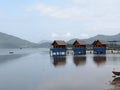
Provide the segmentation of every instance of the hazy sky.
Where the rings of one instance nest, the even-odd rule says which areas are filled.
[[[9,34],[34,42],[38,42],[42,40],[48,40],[61,39],[68,40],[72,38],[79,38],[81,39],[86,38],[97,35],[98,34],[113,35],[119,33],[120,33],[120,0],[0,0],[0,32],[8,33]]]

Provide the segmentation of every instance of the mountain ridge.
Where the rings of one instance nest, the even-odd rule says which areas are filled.
[[[82,40],[86,41],[87,44],[90,44],[96,40],[103,40],[108,41],[112,41],[117,40],[115,41],[120,41],[120,33],[119,33],[115,35],[97,35],[93,37],[91,37],[87,39],[80,39],[78,40]],[[77,39],[72,39],[68,41],[69,44],[73,44],[70,42],[75,42],[73,41]]]
[[[50,48],[51,46],[52,41],[46,40],[42,40],[38,43],[31,42],[27,40],[22,39],[18,37],[14,36],[4,33],[0,32],[0,48]],[[84,39],[74,38],[68,41],[65,41],[69,44],[73,44],[74,41],[78,39],[78,40],[82,40],[86,41],[86,44],[91,44],[96,40],[100,40],[111,41],[115,41],[113,40],[119,41],[119,45],[120,43],[120,33],[119,33],[115,35],[99,35],[101,34],[88,38],[89,39]]]
[[[33,47],[37,45],[37,44],[23,39],[19,38],[15,36],[10,35],[5,33],[0,32],[0,48],[24,48]]]

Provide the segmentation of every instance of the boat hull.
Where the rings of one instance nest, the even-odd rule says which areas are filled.
[[[120,76],[120,72],[114,71],[112,71],[112,73],[118,76]]]

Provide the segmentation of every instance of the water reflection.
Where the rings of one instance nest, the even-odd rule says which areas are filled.
[[[113,79],[111,83],[113,86],[114,84],[114,88],[111,90],[120,90],[120,77],[117,77]]]
[[[112,62],[118,62],[119,64],[120,60],[120,55],[115,54],[117,55],[112,54],[108,56],[108,60]]]
[[[113,85],[115,85],[120,84],[120,77],[117,77],[113,79],[111,83]]]
[[[120,66],[120,55],[111,54],[107,55],[96,55],[90,54],[75,56],[67,55],[69,56],[55,56],[50,58],[49,53],[45,52],[42,50],[37,53],[33,53],[30,55],[26,57],[22,52],[26,53],[30,52],[34,52],[32,51],[22,51],[23,49],[20,52],[14,51],[14,54],[8,55],[0,55],[0,90],[109,90],[113,88],[117,87],[116,83],[119,83],[120,79],[114,80],[112,79],[115,79],[111,76],[113,75],[111,71],[112,71],[114,67]],[[103,65],[99,68],[95,66],[100,66],[98,65]]]
[[[53,56],[52,59],[53,60],[52,63],[55,67],[60,66],[64,66],[66,63],[66,56]]]
[[[10,55],[0,55],[0,64],[1,64],[14,60],[22,57],[27,55],[29,54],[14,54]]]
[[[104,65],[106,62],[106,56],[100,56],[98,55],[93,57],[94,62],[97,66]]]
[[[75,65],[78,66],[85,65],[86,63],[86,56],[74,56],[73,59]]]

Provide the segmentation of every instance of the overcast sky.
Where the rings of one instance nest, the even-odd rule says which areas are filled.
[[[68,40],[72,38],[79,38],[81,39],[91,37],[97,35],[97,34],[112,35],[119,33],[120,33],[120,0],[0,0],[0,32],[2,32],[16,36],[33,42],[38,42],[42,40],[48,40],[61,39]]]

